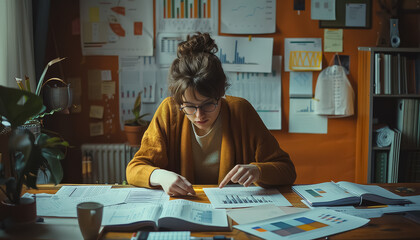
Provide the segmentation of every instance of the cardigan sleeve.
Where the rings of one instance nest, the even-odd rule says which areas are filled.
[[[162,103],[157,110],[147,130],[146,130],[142,139],[140,148],[127,166],[126,173],[128,183],[135,186],[153,188],[150,184],[150,175],[155,169],[164,168],[168,165],[167,148],[168,140],[167,140],[170,118],[170,110],[169,101],[167,97]]]
[[[248,144],[249,149],[253,149],[253,160],[250,164],[256,165],[259,169],[261,174],[259,179],[255,184],[265,187],[272,185],[289,185],[293,184],[296,178],[296,174],[294,165],[290,158],[289,154],[280,148],[279,143],[267,128],[256,111],[248,101],[244,100],[245,104],[243,104],[244,109],[241,110],[242,120],[243,128],[250,132],[247,134],[243,134],[242,137],[248,139],[242,139],[242,142]]]

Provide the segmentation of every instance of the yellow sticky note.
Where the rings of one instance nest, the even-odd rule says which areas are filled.
[[[93,8],[89,8],[89,18],[90,22],[99,22],[100,18],[99,17],[99,8],[95,7],[91,7]]]
[[[104,134],[104,126],[103,122],[99,122],[95,123],[91,123],[89,124],[90,136],[99,136]]]
[[[102,82],[101,87],[102,89],[101,90],[102,94],[110,95],[114,95],[116,90],[115,91],[116,87],[116,86],[114,81],[105,81],[107,82]]]
[[[91,105],[90,108],[89,117],[94,118],[101,119],[103,118],[104,108],[103,106],[95,105]]]

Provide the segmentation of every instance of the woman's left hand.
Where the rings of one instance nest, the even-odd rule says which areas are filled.
[[[219,186],[219,188],[223,188],[230,180],[234,183],[238,183],[246,187],[250,186],[253,183],[259,180],[260,176],[260,171],[258,167],[254,165],[250,164],[238,164],[228,173],[222,181]]]

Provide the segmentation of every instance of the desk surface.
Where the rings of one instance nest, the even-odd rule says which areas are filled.
[[[420,239],[420,233],[419,229],[420,225],[406,218],[401,214],[387,214],[380,218],[374,218],[366,225],[357,229],[328,237],[328,239]],[[381,186],[399,195],[420,195],[420,183],[400,183],[396,184],[381,184]],[[246,239],[261,239],[254,236],[235,229],[231,232],[198,232],[192,233],[192,236],[201,237],[219,235],[223,235],[234,238],[235,240]],[[301,198],[288,187],[280,187],[279,190],[291,203],[295,207],[307,207],[301,202]],[[188,197],[184,197],[184,199],[199,202],[210,203],[202,189],[204,187],[214,187],[212,186],[195,185],[197,196]],[[51,185],[39,185],[37,190],[28,190],[29,193],[55,193],[62,185],[53,186]],[[130,239],[132,233],[114,232],[109,232],[104,235],[103,239]],[[407,193],[396,192],[397,187],[405,187],[413,189],[415,192]],[[128,187],[126,186],[113,186],[116,187]]]

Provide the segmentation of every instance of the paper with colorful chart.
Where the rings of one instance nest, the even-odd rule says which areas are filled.
[[[370,220],[368,219],[357,217],[327,209],[317,209],[313,210],[307,211],[301,213],[293,214],[267,220],[241,225],[236,225],[233,227],[264,239],[276,240],[277,239],[313,239],[331,235],[350,230],[360,227],[368,223]]]
[[[82,0],[80,4],[81,45],[83,55],[114,55],[137,56],[153,56],[153,38],[154,34],[153,29],[153,0],[122,0],[118,1],[104,0]]]

